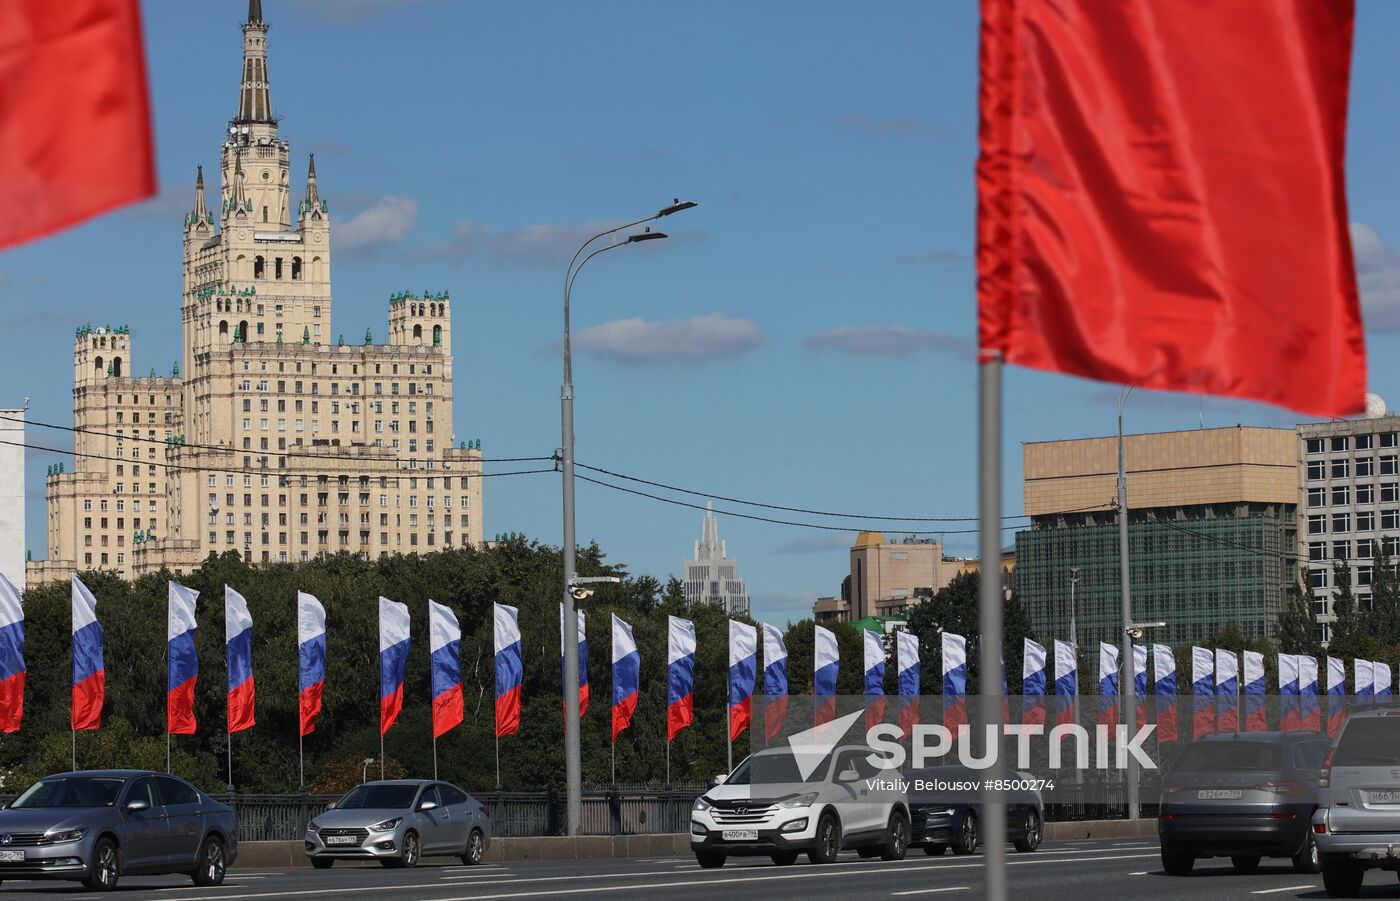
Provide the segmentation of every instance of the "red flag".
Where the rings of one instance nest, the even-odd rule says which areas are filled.
[[[33,239],[154,193],[155,184],[151,121],[137,0],[12,0],[0,5],[0,248]]]
[[[982,0],[978,253],[980,349],[1016,364],[1132,385],[1243,397],[1336,417],[1362,410],[1365,387],[1364,343],[1348,228],[1343,169],[1353,18],[1352,0],[1229,0],[1164,5],[1157,0]]]

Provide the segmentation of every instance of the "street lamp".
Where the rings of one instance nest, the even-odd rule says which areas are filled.
[[[572,374],[570,319],[570,298],[573,281],[586,263],[599,254],[615,248],[668,237],[665,233],[647,230],[593,250],[579,263],[579,258],[590,245],[601,238],[695,207],[696,202],[676,200],[649,216],[608,229],[592,236],[579,247],[566,270],[563,287],[563,383],[561,389],[561,422],[562,444],[560,455],[562,477],[564,589],[563,594],[563,640],[566,782],[567,792],[566,835],[578,835],[581,824],[581,776],[578,651],[576,593],[582,593],[576,574],[574,444],[573,412],[574,392]]]
[[[363,760],[362,773],[362,785],[367,779],[367,768],[376,760],[372,757],[368,757]]]

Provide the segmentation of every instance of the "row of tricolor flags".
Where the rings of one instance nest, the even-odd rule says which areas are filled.
[[[776,737],[786,717],[788,686],[785,638],[777,626],[729,620],[728,731],[731,742],[749,729],[761,672],[766,740]],[[93,593],[76,576],[72,580],[72,730],[99,729],[105,692],[104,637]],[[172,581],[168,584],[167,727],[171,735],[196,732],[194,701],[199,663],[195,648],[197,591]],[[1190,697],[1245,700],[1245,728],[1262,729],[1262,702],[1267,694],[1263,653],[1192,647]],[[430,679],[434,739],[464,722],[459,623],[450,607],[428,600]],[[1347,696],[1348,668],[1344,659],[1279,653],[1277,694],[1282,704],[1282,728],[1311,728],[1318,709],[1305,699]],[[1022,688],[1025,720],[1045,717],[1041,702],[1048,694],[1057,699],[1056,720],[1074,719],[1079,685],[1076,646],[1055,639],[1051,650],[1028,638],[1024,641]],[[227,731],[231,734],[254,726],[255,690],[252,655],[252,617],[244,597],[227,585],[224,594],[227,677]],[[396,723],[403,707],[411,621],[408,605],[379,598],[380,735]],[[0,732],[20,729],[25,677],[23,612],[19,590],[0,575]],[[493,604],[496,736],[520,730],[523,655],[517,607]],[[298,592],[299,735],[313,733],[326,675],[326,613],[317,597]],[[694,724],[696,633],[693,622],[671,615],[667,620],[667,741]],[[640,657],[631,625],[614,614],[611,623],[612,698],[612,742],[633,723],[640,691]],[[1170,645],[1151,645],[1152,680],[1148,678],[1149,648],[1133,646],[1134,696],[1141,699],[1151,694],[1159,699],[1159,739],[1176,738],[1177,661]],[[835,633],[815,625],[812,691],[816,723],[834,718],[840,657]],[[966,722],[967,668],[966,638],[946,631],[940,635],[945,724]],[[917,720],[921,686],[919,637],[903,630],[894,633],[901,726],[907,731]],[[887,655],[884,635],[862,632],[867,722],[884,720]],[[1351,660],[1351,695],[1361,700],[1392,695],[1393,673],[1386,662]],[[1099,643],[1098,687],[1100,722],[1117,721],[1119,648]],[[1209,710],[1198,703],[1193,732],[1234,731],[1238,707]],[[585,612],[578,611],[580,714],[587,713],[589,695]],[[1334,732],[1342,711],[1332,710],[1328,726]],[[760,629],[763,666],[759,668]]]

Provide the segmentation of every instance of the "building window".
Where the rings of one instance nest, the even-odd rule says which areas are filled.
[[[1375,516],[1374,511],[1358,511],[1356,514],[1356,530],[1360,532],[1366,532],[1373,531],[1375,526]]]
[[[1326,474],[1325,465],[1325,461],[1321,460],[1312,460],[1307,462],[1307,478],[1310,482],[1324,479]]]
[[[1382,483],[1380,490],[1381,497],[1380,498],[1381,502],[1395,502],[1400,499],[1400,483]]]
[[[1400,510],[1391,509],[1389,510],[1383,510],[1381,514],[1381,528],[1387,530],[1400,529]]]
[[[1309,560],[1314,561],[1326,561],[1326,542],[1309,542]]]
[[[1375,490],[1374,485],[1370,484],[1356,485],[1356,504],[1367,504],[1374,503],[1375,497]]]
[[[1400,467],[1397,467],[1397,455],[1382,455],[1380,462],[1380,475],[1393,475],[1400,474]]]
[[[1314,568],[1309,571],[1310,578],[1309,583],[1310,587],[1315,589],[1327,587],[1327,570],[1324,568]]]
[[[1334,452],[1346,451],[1348,448],[1348,440],[1347,436],[1333,436],[1330,442],[1330,449]]]
[[[1308,495],[1307,506],[1311,508],[1322,507],[1326,505],[1326,489],[1322,487],[1308,488]]]
[[[1350,458],[1338,458],[1331,461],[1331,474],[1333,478],[1345,478],[1349,477],[1350,471]]]
[[[1370,476],[1374,474],[1374,458],[1370,457],[1361,457],[1356,459],[1356,476],[1361,477]]]
[[[1351,492],[1348,485],[1333,486],[1331,493],[1332,503],[1335,506],[1349,505]]]
[[[1351,531],[1350,522],[1351,524],[1351,517],[1349,513],[1334,513],[1332,517],[1331,531],[1335,532],[1346,532]]]
[[[1351,556],[1351,542],[1348,540],[1339,540],[1332,543],[1332,552],[1334,560],[1349,560]]]
[[[1373,539],[1358,539],[1357,544],[1357,559],[1372,559],[1375,555],[1375,544]]]
[[[1388,432],[1379,434],[1379,447],[1384,448],[1393,448],[1397,447],[1397,432]]]
[[[1373,445],[1373,440],[1374,436],[1370,434],[1356,435],[1354,441],[1354,448],[1357,450],[1363,450],[1370,449]]]
[[[1325,449],[1323,438],[1310,438],[1306,440],[1306,453],[1311,454],[1322,453]]]

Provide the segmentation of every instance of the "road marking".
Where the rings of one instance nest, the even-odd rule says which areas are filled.
[[[904,896],[930,894],[969,890],[970,886],[954,886],[950,887],[945,887],[925,889],[921,889],[892,892],[892,896]]]
[[[1132,876],[1136,876],[1149,875],[1150,871],[1136,871],[1138,872],[1133,872],[1128,875]]]
[[[548,890],[526,890],[488,895],[475,895],[441,899],[436,901],[483,901],[534,896],[548,896],[693,886],[720,886],[732,883],[854,876],[871,876],[873,872],[926,868],[949,869],[982,868],[981,860],[936,865],[935,859],[924,861],[905,861],[876,868],[863,861],[847,861],[820,867],[811,872],[789,873],[777,868],[765,870],[766,875],[748,876],[727,876],[719,872],[709,878],[682,882],[576,887]],[[386,888],[399,892],[412,889],[442,889],[451,885],[440,881],[432,883],[362,886],[221,895],[229,899],[255,899],[372,892],[384,892]],[[470,883],[478,887],[496,884],[517,887],[529,883],[627,878],[626,874],[604,873],[508,879]],[[1155,857],[1156,853],[1008,861],[1008,866],[1047,865],[1084,862],[1107,862]],[[163,896],[168,901],[205,901],[205,895]],[[631,876],[675,876],[672,870],[632,873]],[[751,868],[737,868],[732,872],[739,873]]]
[[[1312,884],[1302,884],[1293,886],[1274,888],[1253,891],[1249,894],[1258,895],[1263,895],[1308,889],[1317,888]]]

